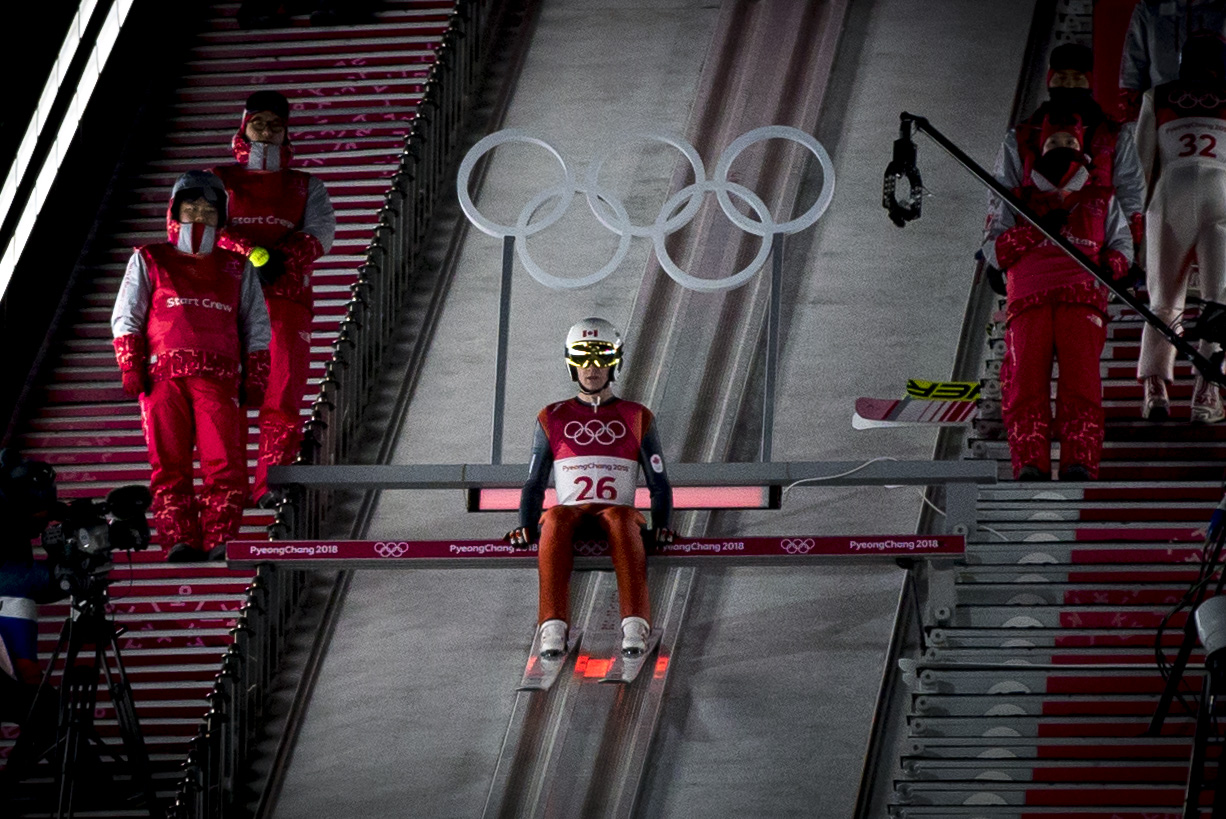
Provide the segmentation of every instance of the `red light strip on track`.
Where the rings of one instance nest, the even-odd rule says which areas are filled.
[[[778,509],[780,505],[778,487],[764,486],[676,486],[672,488],[674,509]],[[517,488],[481,488],[469,490],[468,511],[473,512],[508,511],[518,510],[521,490]],[[650,509],[650,498],[647,489],[641,487],[636,490],[635,507],[641,509]],[[557,505],[556,491],[551,488],[546,490],[544,508]]]

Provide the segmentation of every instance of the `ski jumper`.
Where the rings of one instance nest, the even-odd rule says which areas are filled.
[[[129,262],[111,317],[114,343],[121,372],[144,374],[149,388],[140,395],[141,418],[151,465],[152,520],[164,549],[181,542],[206,551],[237,536],[248,486],[245,449],[244,414],[240,408],[240,387],[258,397],[268,379],[269,322],[256,275],[243,256],[217,247],[202,255],[179,251],[180,226],[168,213],[168,242],[137,248]],[[193,449],[199,447],[203,487],[198,499],[193,490]]]
[[[1002,403],[1015,479],[1025,466],[1035,466],[1044,474],[1050,474],[1052,425],[1050,389],[1053,355],[1059,365],[1054,429],[1062,444],[1061,468],[1080,465],[1097,478],[1103,435],[1103,421],[1100,358],[1106,335],[1107,290],[1029,223],[1020,224],[1011,210],[999,217],[996,236],[990,233],[983,249],[989,262],[1007,272],[1006,352],[1001,371]],[[1040,216],[1059,209],[1069,213],[1063,235],[1092,259],[1106,262],[1117,272],[1127,271],[1133,243],[1126,221],[1109,188],[1092,184],[1088,170],[1078,166],[1058,189],[1037,171],[1014,193]]]
[[[1177,80],[1146,93],[1137,127],[1137,139],[1144,171],[1153,182],[1147,217],[1147,283],[1152,311],[1170,325],[1182,317],[1192,262],[1198,262],[1202,298],[1219,302],[1226,300],[1226,84],[1193,84]],[[1160,376],[1169,383],[1173,380],[1175,349],[1149,324],[1144,325],[1137,377]],[[1220,348],[1207,341],[1200,341],[1201,353],[1209,357]]]
[[[650,495],[653,528],[668,528],[673,500],[651,411],[639,403],[614,398],[595,407],[574,398],[548,406],[539,413],[533,444],[529,478],[521,494],[520,523],[535,537],[539,527],[539,624],[552,619],[569,621],[569,582],[573,564],[573,539],[577,527],[585,520],[593,520],[607,536],[617,580],[622,616],[650,620],[645,553],[640,529],[646,522],[633,503],[641,464]],[[552,472],[559,504],[541,513],[547,480]]]
[[[1120,67],[1119,84],[1120,90],[1119,117],[1127,122],[1137,120],[1142,102],[1142,95],[1148,90],[1176,79],[1179,75],[1181,50],[1191,35],[1204,31],[1226,35],[1226,0],[1140,0],[1134,9],[1124,44]]]
[[[313,301],[311,279],[314,262],[330,250],[335,232],[335,214],[323,182],[309,174],[284,167],[292,154],[288,144],[278,146],[249,142],[243,134],[247,117],[231,142],[237,163],[212,169],[222,180],[229,196],[230,218],[218,241],[219,246],[247,256],[255,246],[278,252],[284,257],[284,274],[271,283],[262,284],[272,331],[270,380],[259,415],[260,440],[253,492],[256,501],[267,492],[267,467],[292,463],[299,453],[302,436],[301,403],[306,390],[309,373]]]

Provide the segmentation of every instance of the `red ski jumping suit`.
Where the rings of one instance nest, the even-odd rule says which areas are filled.
[[[521,499],[520,523],[535,535],[539,523],[539,623],[554,619],[567,621],[569,582],[573,564],[573,540],[576,529],[584,519],[592,519],[607,536],[616,575],[622,616],[650,619],[645,553],[640,528],[646,521],[634,506],[637,481],[641,464],[652,500],[653,527],[668,528],[672,502],[662,455],[651,412],[640,403],[614,398],[596,407],[574,398],[549,405],[539,413],[528,480]],[[559,504],[541,513],[546,484],[552,468]]]

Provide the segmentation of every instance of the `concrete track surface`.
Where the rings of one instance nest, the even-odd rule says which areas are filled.
[[[853,0],[841,15],[819,2],[816,50],[832,64],[814,131],[835,160],[835,200],[818,226],[789,240],[774,461],[931,457],[935,436],[930,430],[851,431],[852,400],[859,395],[897,396],[907,377],[946,378],[952,365],[987,198],[977,183],[921,138],[921,169],[930,192],[923,219],[901,231],[889,223],[879,205],[881,176],[903,109],[924,115],[987,164],[1005,131],[1033,6],[1013,0]],[[850,816],[902,575],[898,569],[841,566],[806,570],[747,568],[700,572],[670,672],[660,723],[634,816]],[[486,801],[535,620],[535,573],[526,571],[358,572],[351,585],[276,810],[277,817],[478,816]],[[737,122],[727,137],[701,139],[714,91],[738,101],[783,94],[770,67],[772,37],[756,42],[758,70],[740,72],[737,86],[710,86],[727,54],[721,36],[746,15],[770,15],[773,3],[546,0],[505,124],[544,138],[582,168],[619,134],[647,128],[680,133],[709,146],[708,169],[732,136],[785,115],[768,104],[769,121]],[[637,240],[628,259],[604,282],[583,290],[549,291],[517,269],[512,307],[511,366],[504,462],[525,462],[535,411],[572,390],[559,354],[566,326],[585,315],[605,315],[650,349],[682,350],[664,360],[642,360],[631,343],[624,390],[658,407],[665,445],[672,460],[750,459],[755,451],[756,329],[710,325],[731,301],[661,291],[647,241]],[[392,460],[398,464],[488,461],[500,242],[470,230]],[[797,488],[779,511],[685,519],[685,526],[715,534],[913,532],[921,501],[914,489],[824,491]],[[465,515],[458,493],[385,493],[380,500],[369,537],[486,536],[513,526],[512,515]],[[614,252],[615,240],[577,201],[560,223],[530,240],[534,259],[558,275],[595,270]],[[601,176],[624,196],[634,221],[650,220],[675,186],[673,154],[637,144],[618,151]],[[500,148],[477,202],[504,223],[557,173],[539,150]],[[699,415],[723,381],[739,394],[714,418]],[[710,355],[741,359],[736,383],[713,366]],[[809,205],[813,180],[807,174],[796,188],[797,212]],[[761,309],[748,305],[740,321],[761,321]],[[721,440],[706,439],[698,427],[719,425]],[[733,350],[710,340],[734,336]]]

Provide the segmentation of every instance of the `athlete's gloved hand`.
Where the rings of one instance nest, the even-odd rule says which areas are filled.
[[[1135,213],[1129,219],[1129,228],[1135,247],[1140,248],[1145,237],[1145,218],[1143,213]]]
[[[521,526],[512,530],[505,535],[504,539],[509,542],[512,547],[518,549],[528,549],[535,539],[532,532],[527,527]]]
[[[284,253],[277,249],[265,249],[267,259],[262,265],[256,265],[257,255],[255,251],[261,248],[255,248],[249,258],[254,267],[260,280],[264,285],[271,286],[286,273],[286,258]]]
[[[675,534],[673,530],[663,527],[657,527],[652,532],[652,538],[655,550],[658,550],[673,543],[675,538]]]

